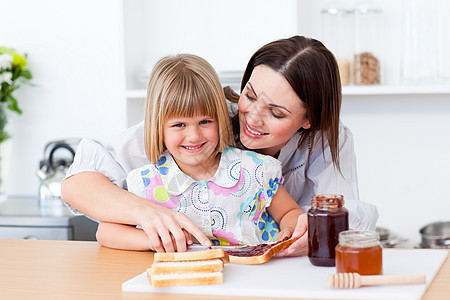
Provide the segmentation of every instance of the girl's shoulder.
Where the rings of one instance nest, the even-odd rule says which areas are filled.
[[[238,158],[243,166],[258,165],[266,165],[270,164],[271,165],[276,164],[274,165],[279,165],[280,163],[277,159],[271,156],[258,153],[254,151],[238,149],[238,148],[229,147],[224,150],[223,154],[228,161],[233,161]]]
[[[173,165],[177,166],[174,162],[173,158],[169,152],[165,151],[156,163],[148,163],[132,170],[130,173],[145,175],[149,176],[151,175],[155,176],[156,175],[167,175],[169,172],[169,170],[173,172],[177,170],[174,170]]]

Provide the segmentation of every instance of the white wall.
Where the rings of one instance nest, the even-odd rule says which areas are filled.
[[[393,232],[409,239],[405,245],[413,247],[420,243],[419,229],[424,225],[439,220],[450,221],[450,202],[447,196],[450,179],[448,172],[450,168],[450,95],[403,95],[391,96],[387,95],[382,97],[376,96],[347,96],[343,98],[342,119],[345,124],[350,127],[354,135],[360,195],[360,199],[377,205],[380,217],[377,225],[389,228]]]
[[[22,116],[11,115],[9,127],[12,135],[11,144],[10,172],[7,181],[7,190],[10,195],[31,195],[36,196],[39,182],[35,174],[45,146],[48,141],[62,138],[87,136],[105,142],[116,133],[126,127],[124,92],[124,66],[122,32],[123,13],[121,1],[117,0],[3,0],[0,5],[2,14],[0,21],[0,44],[28,53],[29,67],[34,77],[34,87],[24,86],[15,95],[24,112]]]
[[[203,57],[218,71],[243,70],[254,51],[270,41],[291,36],[297,33],[297,0],[284,0],[279,2],[270,0],[233,0],[221,1],[199,0],[176,0],[154,1],[137,0],[125,2],[127,41],[126,45],[127,57],[127,86],[131,89],[145,86],[145,82],[140,84],[137,80],[139,72],[149,73],[158,59],[164,56],[182,53],[192,53]],[[144,55],[139,58],[143,51],[136,48],[145,49]],[[144,18],[138,19],[144,14]]]

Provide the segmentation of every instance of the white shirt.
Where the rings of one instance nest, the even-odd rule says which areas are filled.
[[[339,159],[341,172],[335,168],[332,162],[330,149],[327,140],[324,141],[325,151],[322,151],[321,139],[320,134],[316,134],[315,143],[311,154],[309,170],[306,171],[309,147],[298,148],[298,143],[302,133],[295,134],[281,150],[278,158],[282,164],[282,173],[285,180],[283,184],[290,195],[306,213],[310,207],[310,203],[312,195],[325,194],[340,194],[344,196],[344,205],[349,211],[349,224],[350,228],[363,230],[375,230],[376,222],[378,218],[378,212],[376,206],[365,202],[359,201],[356,166],[356,161],[353,143],[353,137],[351,131],[342,124],[340,124],[339,133]]]
[[[317,136],[311,157],[309,170],[305,173],[308,149],[298,149],[297,146],[300,136],[298,132],[281,150],[278,159],[281,161],[285,187],[291,196],[306,213],[309,208],[311,195],[327,193],[340,194],[344,196],[345,206],[349,211],[349,222],[350,228],[363,230],[368,229],[374,230],[379,215],[375,206],[365,202],[359,201],[356,171],[356,162],[353,144],[353,138],[350,130],[341,124],[339,134],[340,150],[339,154],[341,170],[344,177],[334,167],[331,160],[328,144],[325,140],[325,153],[321,149],[321,138]],[[83,139],[78,146],[74,161],[66,174],[66,178],[78,173],[89,171],[95,171],[103,174],[112,182],[123,189],[127,189],[126,181],[127,175],[131,170],[141,167],[150,163],[146,156],[144,146],[144,121],[124,131],[104,147],[89,139]],[[79,213],[76,209],[69,207],[75,213]]]

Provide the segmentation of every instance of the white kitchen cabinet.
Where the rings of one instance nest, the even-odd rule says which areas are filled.
[[[54,227],[56,226],[46,226],[42,227],[32,226],[16,226],[4,225],[0,227],[0,237],[8,239],[29,239],[52,240],[73,240],[73,235],[72,228],[68,226]]]
[[[38,198],[31,197],[8,197],[10,198],[0,204],[0,238],[15,239],[31,239],[54,240],[85,240],[96,241],[95,237],[98,224],[94,221],[83,216],[74,216],[61,202],[61,206],[50,208],[40,207]]]

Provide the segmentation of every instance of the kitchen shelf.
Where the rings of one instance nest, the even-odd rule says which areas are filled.
[[[355,86],[351,85],[347,86],[343,86],[342,91],[343,95],[354,96],[366,96],[389,95],[419,95],[442,94],[450,94],[450,82],[445,84],[414,85],[388,85],[366,86]],[[146,95],[146,89],[138,89],[136,90],[128,90],[126,93],[127,99],[145,99]]]
[[[440,84],[418,85],[388,85],[366,86],[343,86],[342,91],[343,95],[355,96],[384,95],[419,95],[442,94],[450,94],[450,82],[445,84]]]

